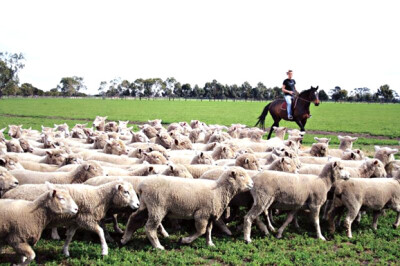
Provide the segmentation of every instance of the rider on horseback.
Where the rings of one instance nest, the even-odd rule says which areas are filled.
[[[282,92],[283,90],[285,100],[287,104],[287,109],[288,119],[292,121],[293,117],[291,113],[292,111],[292,100],[294,95],[298,93],[295,87],[296,82],[294,81],[296,80],[292,79],[293,72],[292,70],[288,70],[287,74],[288,76],[288,78],[283,81]]]

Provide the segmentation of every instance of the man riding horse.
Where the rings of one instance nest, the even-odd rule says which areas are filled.
[[[278,127],[280,120],[285,119],[283,120],[294,121],[299,126],[301,131],[305,131],[305,126],[307,122],[307,119],[311,117],[310,112],[310,102],[317,106],[320,104],[318,93],[318,87],[312,87],[299,93],[296,91],[294,78],[292,80],[293,71],[289,70],[287,73],[289,79],[285,79],[283,83],[282,90],[284,93],[284,99],[277,99],[268,104],[263,110],[255,126],[259,125],[261,128],[265,129],[265,120],[269,111],[274,121],[274,122],[270,129],[268,136],[268,140],[271,136],[274,126]]]

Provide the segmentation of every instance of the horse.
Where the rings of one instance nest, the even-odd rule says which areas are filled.
[[[303,91],[294,97],[292,105],[292,111],[293,120],[288,119],[287,111],[285,107],[287,102],[283,99],[277,99],[266,105],[261,114],[258,118],[258,121],[255,126],[259,125],[265,131],[265,119],[269,111],[274,121],[274,122],[270,129],[268,136],[268,139],[270,139],[274,126],[278,127],[281,119],[292,121],[296,122],[302,132],[306,130],[304,128],[307,122],[307,119],[311,117],[309,108],[312,101],[316,107],[320,104],[318,93],[318,86],[315,88],[311,86],[311,88]]]

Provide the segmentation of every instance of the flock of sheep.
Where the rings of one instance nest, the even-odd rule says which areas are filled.
[[[104,223],[112,221],[116,232],[122,235],[121,244],[125,244],[133,237],[136,230],[144,226],[149,240],[155,248],[164,249],[158,238],[158,232],[164,237],[169,237],[162,223],[165,217],[175,227],[180,225],[181,220],[195,220],[195,233],[180,240],[187,245],[205,233],[208,246],[214,246],[211,236],[213,225],[230,236],[229,222],[240,218],[243,222],[244,241],[250,242],[251,227],[253,222],[264,233],[275,232],[273,217],[278,213],[287,213],[287,218],[277,231],[276,236],[280,239],[286,227],[293,221],[297,227],[297,215],[309,214],[319,239],[325,240],[320,228],[320,213],[329,223],[329,230],[333,233],[343,214],[347,210],[344,222],[348,236],[352,238],[351,223],[362,215],[364,209],[373,209],[373,226],[376,230],[378,217],[386,207],[398,212],[394,227],[400,225],[400,162],[393,159],[397,149],[376,146],[374,158],[366,158],[361,150],[352,149],[353,142],[358,139],[348,136],[338,136],[340,143],[339,149],[329,149],[329,138],[315,138],[316,142],[310,148],[302,147],[303,132],[280,127],[274,128],[275,137],[269,140],[262,140],[264,131],[239,124],[230,126],[210,125],[197,121],[173,123],[164,128],[158,119],[139,126],[140,132],[135,132],[128,128],[128,121],[106,122],[107,117],[97,116],[90,129],[86,124],[77,124],[70,130],[67,124],[57,125],[53,128],[43,127],[41,132],[10,124],[8,132],[10,140],[4,139],[3,128],[0,133],[0,246],[10,245],[20,257],[22,264],[28,264],[36,257],[32,247],[39,240],[44,229],[51,229],[51,238],[60,239],[57,228],[67,228],[63,253],[69,257],[69,246],[77,229],[82,229],[94,232],[99,236],[103,255],[108,255],[107,240],[111,239]],[[118,219],[122,220],[128,218],[125,232],[118,227]],[[247,208],[247,214],[243,218],[238,217],[238,208]]]

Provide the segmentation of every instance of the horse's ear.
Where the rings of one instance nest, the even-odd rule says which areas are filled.
[[[317,85],[316,90],[318,90],[319,86],[318,87]]]

